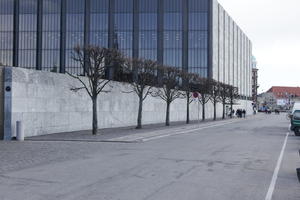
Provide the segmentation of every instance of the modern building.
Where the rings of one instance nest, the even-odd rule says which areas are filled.
[[[71,58],[71,52],[75,45],[85,45],[89,44],[112,48],[118,48],[130,57],[138,57],[156,60],[160,63],[181,68],[205,77],[210,77],[222,82],[237,86],[242,99],[251,100],[252,92],[251,86],[252,66],[252,43],[245,34],[216,0],[0,0],[0,62],[7,65],[32,69],[62,72],[81,73],[81,68]]]
[[[255,57],[253,57],[252,60],[252,98],[254,106],[257,107],[258,100],[257,96],[258,98],[258,87],[259,89],[258,80],[258,73],[257,62]]]

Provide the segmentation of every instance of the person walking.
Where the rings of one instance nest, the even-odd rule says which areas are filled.
[[[246,110],[245,109],[241,112],[243,112],[243,117],[246,118]]]

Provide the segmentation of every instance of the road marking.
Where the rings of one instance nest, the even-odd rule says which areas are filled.
[[[214,127],[223,126],[229,124],[235,123],[237,121],[232,121],[230,122],[219,124],[208,126],[198,128],[185,131],[180,132],[176,132],[173,134],[166,134],[150,137],[142,139],[141,141],[144,142],[148,141],[162,138],[172,136],[178,135],[185,134],[196,131],[205,129]]]
[[[138,133],[130,135],[120,137],[104,140],[102,141],[107,142],[120,142],[124,141],[129,142],[142,142],[157,139],[170,136],[175,135],[186,133],[188,133],[194,131],[217,126],[221,126],[227,124],[238,122],[237,120],[232,120],[225,123],[224,122],[213,125],[201,126],[199,128],[199,125],[189,126],[177,128],[173,128],[169,129],[159,130],[151,132],[139,134]]]
[[[282,161],[284,153],[286,147],[287,141],[289,135],[289,131],[287,134],[286,132],[286,136],[284,142],[284,143],[281,150],[277,163],[276,167],[273,174],[272,178],[267,194],[265,198],[265,200],[271,200],[272,198],[272,197],[275,187],[278,176],[278,175]]]

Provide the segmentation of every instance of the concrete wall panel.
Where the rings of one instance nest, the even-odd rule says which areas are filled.
[[[252,53],[251,42],[248,38],[227,13],[219,3],[215,0],[213,2],[213,34],[213,71],[212,69],[214,79],[227,84],[233,85],[239,88],[239,93],[243,96],[251,96],[251,61]]]
[[[212,64],[213,70],[212,68],[213,78],[214,80],[218,80],[219,78],[219,40],[219,6],[217,0],[213,0],[212,13],[213,11],[212,17],[213,17],[212,21],[213,29],[213,38],[212,36],[213,44],[213,66]]]
[[[22,121],[24,126],[25,136],[31,136],[47,134],[91,129],[92,117],[92,107],[91,100],[83,90],[75,93],[69,88],[81,86],[78,82],[67,75],[19,68],[12,68],[12,81],[11,79],[12,89],[11,108],[12,114],[10,128],[14,137],[15,133],[15,125],[18,120]],[[135,94],[123,93],[130,90],[130,85],[116,82],[111,82],[112,89],[110,93],[105,93],[100,95],[98,101],[98,110],[99,128],[123,127],[136,125],[138,99]],[[160,98],[148,97],[144,103],[143,124],[163,123],[165,119],[165,104]],[[185,121],[186,115],[186,100],[182,99],[177,99],[171,106],[171,121]],[[192,120],[199,120],[198,116],[202,117],[201,108],[196,101],[192,103],[190,108]],[[213,107],[210,102],[206,107],[206,118],[213,118]],[[218,117],[222,117],[222,107],[219,103],[217,113]],[[246,106],[244,101],[241,101],[235,108],[239,107],[244,108]]]
[[[224,82],[224,50],[224,10],[219,4],[219,80],[217,81]]]

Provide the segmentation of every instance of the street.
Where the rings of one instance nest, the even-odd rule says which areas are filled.
[[[260,114],[246,119],[237,119],[207,123],[203,125],[194,124],[187,126],[172,127],[158,131],[152,131],[109,139],[104,142],[70,141],[36,141],[14,142],[0,142],[0,200],[52,200],[56,199],[77,200],[199,200],[264,200],[270,198],[274,200],[300,200],[299,184],[296,173],[296,168],[300,167],[299,151],[300,147],[300,139],[290,132],[287,138],[286,147],[284,148],[289,123],[284,114],[278,115],[270,115]],[[278,173],[274,175],[276,165],[280,167]],[[283,152],[282,161],[278,163],[281,151]]]

